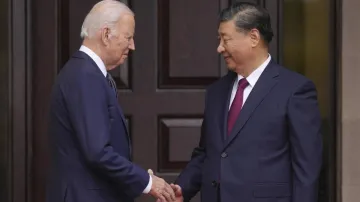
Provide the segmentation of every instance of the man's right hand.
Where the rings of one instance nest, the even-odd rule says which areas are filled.
[[[175,194],[171,186],[167,183],[163,179],[151,174],[152,180],[152,186],[150,191],[149,194],[158,199],[165,202],[175,202]]]
[[[182,193],[181,187],[178,185],[174,184],[170,184],[170,185],[173,190],[175,194],[175,198],[176,198],[175,202],[183,202],[184,200]],[[165,201],[158,199],[157,202],[167,202]]]

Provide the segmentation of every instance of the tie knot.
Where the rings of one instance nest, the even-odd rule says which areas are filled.
[[[244,78],[242,79],[238,82],[238,88],[245,89],[248,85],[249,84],[247,80]]]

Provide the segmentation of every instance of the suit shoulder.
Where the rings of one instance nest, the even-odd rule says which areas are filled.
[[[80,58],[72,58],[67,61],[67,62],[63,67],[60,72],[61,75],[61,73],[66,74],[92,74],[97,73],[91,68],[89,68],[93,65],[90,62],[84,59]]]
[[[101,73],[96,71],[97,66],[94,67],[91,63],[84,59],[78,58],[71,58],[63,67],[59,73],[55,81],[53,89],[54,90],[62,92],[63,95],[71,94],[84,88],[88,88],[92,87],[95,93],[95,89],[103,90],[106,86],[106,82],[105,78]]]
[[[292,87],[293,88],[297,88],[304,84],[311,83],[313,86],[313,81],[305,76],[288,68],[284,67],[280,65],[277,65],[279,69],[279,75],[280,73],[282,83]]]
[[[79,58],[72,58],[67,61],[67,62],[59,72],[57,79],[60,83],[76,83],[82,80],[83,79],[95,79],[93,78],[103,79],[103,75],[96,71],[96,65],[94,68],[93,64],[85,59]]]

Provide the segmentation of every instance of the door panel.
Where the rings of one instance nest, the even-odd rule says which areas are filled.
[[[189,0],[180,1],[172,0],[159,0],[157,7],[157,36],[158,41],[156,49],[158,61],[158,73],[159,81],[157,89],[202,89],[219,78],[221,70],[219,55],[215,52],[218,44],[217,35],[217,13],[219,12],[221,0],[210,1],[204,0],[193,1]]]

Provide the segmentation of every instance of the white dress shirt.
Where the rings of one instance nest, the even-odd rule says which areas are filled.
[[[248,81],[249,85],[244,89],[243,102],[242,104],[244,104],[250,93],[251,92],[262,73],[265,69],[266,67],[269,63],[271,59],[270,53],[268,57],[258,68],[257,68],[245,79]],[[231,95],[229,107],[229,110],[236,94],[238,86],[238,82],[244,77],[240,75],[239,74],[236,82],[234,82],[234,83]]]
[[[98,67],[104,75],[106,78],[107,74],[107,71],[104,63],[100,57],[97,54],[87,47],[83,45],[80,47],[80,51],[84,52],[85,53],[91,58],[92,58],[95,63],[96,63]],[[152,178],[149,174],[149,181],[147,187],[142,192],[146,194],[150,192],[152,185]]]

